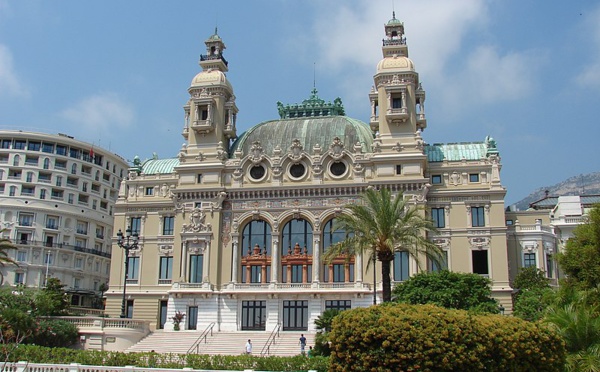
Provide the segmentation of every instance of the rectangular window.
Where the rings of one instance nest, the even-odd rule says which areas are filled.
[[[74,202],[74,194],[69,194],[68,197],[68,204],[73,204]]]
[[[131,218],[131,228],[132,234],[136,234],[140,235],[141,225],[141,217],[135,217]]]
[[[403,281],[409,279],[409,256],[408,252],[404,251],[395,252],[395,255],[393,263],[394,267],[394,281]]]
[[[12,140],[4,139],[1,142],[1,148],[6,149],[10,149],[11,141]]]
[[[402,166],[400,165],[396,165],[395,168],[395,174],[397,175],[401,175],[402,173]]]
[[[488,250],[472,250],[472,267],[473,273],[479,274],[487,277],[489,276],[488,255]]]
[[[351,309],[351,301],[349,300],[326,300],[325,302],[325,306],[326,310],[333,309],[342,311],[345,310]]]
[[[152,187],[146,187],[145,190],[145,195],[148,196],[152,196],[153,194],[154,188]]]
[[[203,275],[203,255],[190,255],[190,259],[189,282],[191,283],[202,283]]]
[[[40,199],[46,199],[46,191],[45,189],[41,189],[40,192]]]
[[[445,208],[432,208],[431,211],[431,217],[435,228],[445,228]]]
[[[437,184],[442,184],[442,176],[440,175],[432,175],[431,178],[432,184],[436,185]]]
[[[73,288],[77,289],[80,288],[81,283],[81,279],[79,278],[74,278],[73,283]]]
[[[69,156],[72,158],[74,158],[78,159],[80,155],[80,150],[75,148],[70,148]]]
[[[398,98],[392,98],[392,108],[395,109],[402,108],[402,101],[400,97],[396,97]]]
[[[546,254],[546,274],[548,278],[553,278],[554,266],[552,256],[548,254]]]
[[[15,272],[15,285],[25,284],[24,283],[24,273],[20,272]]]
[[[471,207],[472,227],[483,227],[485,226],[485,222],[484,207]]]
[[[14,143],[13,149],[22,150],[24,150],[26,146],[26,141],[24,140],[15,140]]]
[[[83,267],[83,259],[81,258],[76,258],[74,264],[75,268],[80,269],[84,268]]]
[[[159,285],[161,280],[167,280],[170,282],[171,278],[172,280],[172,275],[173,257],[160,257],[159,278]]]
[[[59,155],[63,155],[63,156],[67,154],[67,147],[62,145],[57,145],[56,148],[56,154]]]
[[[197,174],[197,183],[202,183],[202,174]]]
[[[53,153],[54,151],[54,144],[50,143],[43,143],[42,148],[42,152],[49,153]]]
[[[208,110],[204,110],[204,108],[201,112],[201,120],[207,120],[208,118]]]
[[[51,229],[57,230],[58,229],[59,221],[59,217],[57,216],[47,216],[46,219],[46,228]]]
[[[128,257],[128,271],[126,276],[128,281],[133,280],[137,281],[139,278],[139,262],[140,258],[138,257]]]
[[[438,272],[442,270],[447,270],[448,268],[448,253],[447,251],[443,251],[442,259],[440,263],[438,264],[433,261],[428,259],[428,271],[431,272]]]
[[[27,252],[25,251],[18,251],[17,254],[17,261],[20,262],[26,262],[27,260]]]
[[[34,142],[30,141],[28,145],[28,150],[35,151],[39,151],[41,147],[41,142]]]
[[[536,267],[536,253],[524,253],[523,262],[523,267],[527,268],[528,267]]]
[[[173,235],[174,233],[174,216],[167,216],[163,217],[163,230],[162,234],[165,235]]]
[[[19,213],[19,225],[22,226],[33,226],[34,216],[33,214],[23,213]]]
[[[53,263],[53,254],[49,252],[46,252],[44,255],[44,264],[47,265],[52,265]]]
[[[78,234],[87,235],[88,231],[88,223],[83,221],[77,221],[76,227],[76,231]]]
[[[513,220],[506,220],[505,223],[506,221],[506,226],[512,226],[514,224]]]
[[[475,173],[471,174],[469,174],[469,181],[473,183],[478,183],[479,181],[479,174]]]
[[[126,313],[126,318],[133,318],[134,300],[127,300]]]

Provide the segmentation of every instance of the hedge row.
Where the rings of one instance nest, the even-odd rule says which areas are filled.
[[[263,357],[243,355],[238,356],[220,355],[192,355],[145,353],[131,353],[89,350],[77,350],[65,348],[49,348],[31,345],[0,345],[0,354],[4,357],[8,355],[8,362],[25,361],[32,363],[47,363],[62,364],[77,363],[85,365],[122,366],[129,366],[181,369],[185,367],[195,369],[232,370],[239,370],[250,369],[268,371],[299,371],[316,370],[320,372],[327,371],[329,358],[321,357],[306,358],[302,356],[286,357]]]
[[[334,319],[330,339],[332,346],[330,371],[520,371],[562,371],[565,360],[565,346],[559,336],[541,324],[528,322],[513,317],[489,314],[475,314],[460,310],[452,310],[430,305],[389,304],[345,311]]]

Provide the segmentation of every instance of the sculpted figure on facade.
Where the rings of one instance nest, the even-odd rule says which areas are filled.
[[[263,149],[259,141],[254,141],[250,150],[250,160],[254,165],[258,164],[263,160],[265,156],[263,153]]]
[[[222,161],[226,161],[228,159],[228,155],[223,146],[223,142],[221,141],[219,141],[216,151],[216,158]]]
[[[302,156],[303,147],[302,145],[298,139],[294,139],[291,146],[290,147],[290,152],[288,155],[288,157],[295,161],[301,160]]]

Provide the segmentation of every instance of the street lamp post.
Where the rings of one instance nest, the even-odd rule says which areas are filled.
[[[123,294],[121,307],[121,311],[120,318],[127,318],[126,309],[126,286],[128,277],[129,261],[128,262],[129,251],[132,249],[136,249],[138,245],[138,241],[139,237],[137,232],[132,234],[131,227],[127,227],[125,237],[123,233],[120,228],[117,234],[117,243],[119,247],[125,250],[125,259],[124,257],[125,272],[123,286]]]

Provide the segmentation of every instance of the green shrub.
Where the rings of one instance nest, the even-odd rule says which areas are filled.
[[[141,367],[148,367],[151,362],[155,368],[166,368],[181,369],[186,367],[195,369],[218,370],[239,370],[250,369],[268,371],[304,371],[313,370],[324,372],[328,370],[329,358],[323,357],[306,358],[302,356],[286,357],[265,357],[242,355],[237,356],[221,355],[192,355],[144,353],[129,353],[108,351],[84,350],[79,350],[63,348],[50,348],[33,345],[21,345],[17,348],[0,344],[0,354],[9,362],[16,362],[22,360],[26,360],[32,363],[64,364],[77,363],[85,365],[106,366],[124,366],[131,365]]]
[[[74,344],[78,338],[78,328],[73,324],[63,320],[45,319],[41,319],[39,322],[39,326],[36,333],[25,342],[27,343],[31,343],[42,346],[53,347],[68,347]]]
[[[446,309],[432,305],[390,304],[344,311],[333,320],[333,328],[329,336],[332,343],[332,350],[330,371],[473,371],[481,370],[496,371],[562,371],[565,359],[565,347],[558,335],[541,324],[528,322],[517,318],[491,314],[476,314],[465,311]]]
[[[471,310],[480,312],[499,313],[499,303],[492,297],[491,280],[480,275],[472,273],[462,273],[443,270],[438,272],[422,272],[395,286],[393,290],[393,296],[396,302],[411,304],[432,304],[450,309]]]

